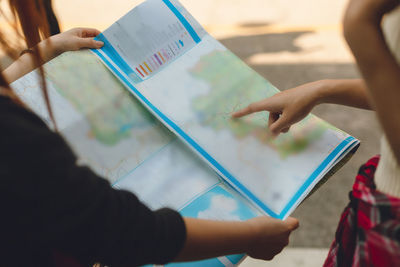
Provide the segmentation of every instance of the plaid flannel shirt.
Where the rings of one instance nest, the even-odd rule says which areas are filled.
[[[400,199],[377,191],[373,179],[375,171],[379,162],[379,156],[375,156],[364,165],[360,169],[355,181],[352,192],[350,192],[350,202],[342,214],[337,230],[335,238],[332,244],[327,258],[324,264],[325,267],[343,267],[350,266],[354,267],[385,266],[400,266]]]

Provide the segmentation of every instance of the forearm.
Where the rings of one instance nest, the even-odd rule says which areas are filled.
[[[99,30],[87,28],[75,28],[60,34],[54,35],[38,44],[37,47],[40,52],[41,60],[37,65],[32,54],[24,54],[15,62],[2,72],[9,83],[14,81],[38,67],[38,66],[47,62],[64,52],[69,51],[76,51],[84,48],[99,49],[105,44],[99,41],[94,40],[94,37],[101,33]]]
[[[204,220],[185,218],[185,222],[187,234],[187,239],[183,249],[175,261],[185,261],[196,260],[215,257],[232,254],[245,253],[251,240],[256,237],[254,231],[251,227],[251,225],[245,222],[225,222]]]
[[[350,106],[358,108],[367,109],[371,109],[368,93],[364,82],[360,79],[345,79],[343,80],[324,80],[318,81],[312,86],[314,91],[315,99],[315,104],[329,103]]]
[[[23,76],[31,71],[36,68],[34,62],[33,57],[34,56],[29,53],[25,53],[2,72],[2,73],[8,82],[9,83],[11,83]]]
[[[373,99],[372,103],[382,126],[394,153],[400,164],[400,107],[399,103],[400,97],[400,67],[385,42],[383,34],[380,27],[380,23],[371,19],[354,18],[350,19],[345,22],[345,33],[346,39],[356,58],[359,68],[365,79],[369,92]],[[368,46],[362,45],[367,43]]]
[[[2,73],[8,82],[11,83],[28,73],[32,71],[38,67],[35,61],[33,53],[27,52],[22,55],[14,62],[2,72]],[[41,59],[42,64],[49,61],[54,58],[57,54],[52,48],[50,44],[49,40],[44,40],[37,45],[38,50],[40,51]]]

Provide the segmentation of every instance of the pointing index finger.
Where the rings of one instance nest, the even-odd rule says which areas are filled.
[[[233,113],[232,116],[232,117],[237,118],[241,117],[257,112],[263,111],[268,109],[267,104],[265,100],[263,100],[261,101],[255,102],[240,110]]]
[[[247,108],[244,108],[240,110],[233,113],[232,116],[234,118],[238,118],[242,117],[246,115],[248,115],[252,113],[249,107],[245,107]]]

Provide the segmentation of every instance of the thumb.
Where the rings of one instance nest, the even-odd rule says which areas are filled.
[[[289,228],[291,232],[292,231],[298,228],[299,226],[299,222],[296,218],[291,217],[287,218],[284,222]]]
[[[270,125],[269,128],[272,133],[272,134],[277,135],[285,129],[291,126],[291,123],[288,116],[284,114],[281,115],[280,118]]]
[[[79,45],[80,43],[80,48],[89,48],[98,49],[104,46],[104,43],[102,41],[98,41],[93,38],[80,38]]]

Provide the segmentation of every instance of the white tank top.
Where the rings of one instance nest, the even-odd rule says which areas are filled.
[[[400,198],[400,167],[388,142],[385,136],[383,136],[381,142],[381,157],[375,175],[375,181],[378,190],[384,193]],[[397,59],[400,65],[400,8],[396,8],[398,9],[394,11],[386,17],[383,24],[383,28],[386,40],[392,52]]]

